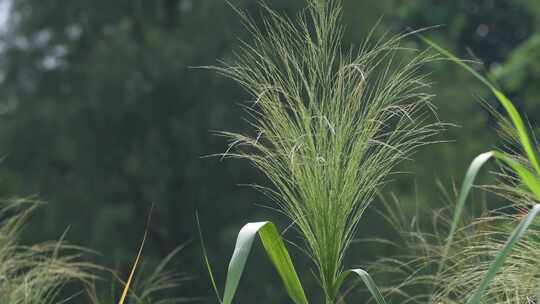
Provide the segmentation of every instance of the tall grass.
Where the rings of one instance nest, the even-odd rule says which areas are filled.
[[[320,1],[310,0],[306,9],[294,20],[282,16],[263,4],[264,17],[261,26],[240,11],[239,13],[252,35],[252,42],[243,44],[233,62],[215,69],[238,82],[254,99],[253,103],[245,106],[254,130],[252,135],[221,132],[232,141],[229,148],[222,156],[246,159],[255,165],[270,181],[271,187],[256,186],[273,200],[280,211],[290,219],[305,241],[304,247],[312,260],[327,303],[336,303],[344,276],[345,268],[343,260],[363,214],[373,199],[375,193],[387,180],[397,164],[411,155],[415,149],[431,141],[443,125],[432,120],[431,95],[426,92],[429,84],[422,66],[435,58],[427,52],[408,48],[402,45],[402,40],[408,35],[385,36],[377,41],[371,33],[359,48],[341,46],[344,28],[341,24],[341,7],[338,1]]]
[[[133,267],[130,275],[131,281],[125,283],[123,292],[117,304],[122,304],[127,303],[134,304],[166,304],[189,303],[201,299],[179,295],[180,288],[187,282],[191,281],[194,277],[176,271],[172,261],[185,247],[184,245],[178,247],[170,253],[156,265],[150,268],[148,265],[136,263]],[[112,299],[116,297],[110,295],[104,300],[96,296],[97,292],[94,286],[89,293],[91,300],[91,304],[99,304],[112,303]],[[137,258],[140,262],[144,260],[142,245]]]
[[[13,304],[41,304],[88,303],[95,304],[116,303],[115,290],[121,289],[122,282],[117,274],[108,269],[86,261],[91,252],[81,247],[70,245],[63,241],[48,242],[27,246],[19,244],[19,235],[28,222],[29,217],[42,203],[25,199],[0,200],[0,303]],[[178,247],[152,269],[142,269],[137,276],[133,276],[133,285],[126,285],[131,288],[125,290],[125,299],[121,303],[142,304],[168,304],[190,302],[193,298],[181,297],[177,296],[177,289],[187,280],[191,280],[191,277],[173,271],[170,263],[183,247]],[[110,292],[98,291],[97,286],[101,287],[111,285],[119,286]],[[112,281],[104,280],[106,273],[112,277]]]
[[[450,217],[437,214],[433,233],[427,233],[420,230],[417,225],[399,225],[403,218],[392,207],[389,211],[391,223],[404,233],[410,247],[418,249],[413,254],[409,263],[395,263],[389,267],[413,274],[399,287],[410,285],[427,287],[430,291],[428,295],[422,294],[409,297],[408,301],[416,301],[421,299],[430,303],[537,303],[540,285],[540,279],[537,272],[539,264],[537,259],[540,253],[540,240],[537,235],[539,226],[534,220],[540,212],[540,169],[537,156],[538,147],[531,138],[524,122],[514,105],[501,91],[462,61],[429,40],[424,40],[451,60],[465,68],[486,85],[506,111],[507,117],[491,110],[499,120],[502,137],[510,142],[510,149],[492,151],[482,154],[475,158],[468,170]],[[486,187],[510,201],[510,206],[500,210],[486,210],[483,217],[466,221],[462,219],[467,198],[479,171],[491,159],[497,159],[500,172],[496,174],[503,183],[493,186]],[[377,268],[384,268],[389,269],[387,265],[379,264]]]
[[[478,172],[489,159],[497,159],[505,170],[513,175],[515,183],[511,188],[513,193],[528,198],[529,205],[524,210],[524,214],[520,222],[500,248],[479,282],[479,286],[471,296],[467,298],[466,303],[474,304],[479,303],[486,298],[484,294],[489,292],[490,288],[498,281],[497,276],[501,273],[501,269],[507,261],[512,251],[523,237],[540,211],[540,165],[538,159],[538,146],[532,141],[523,119],[510,99],[494,85],[452,54],[426,39],[425,41],[444,54],[451,60],[460,65],[471,73],[487,86],[504,109],[509,118],[502,121],[505,133],[517,141],[521,155],[497,150],[484,153],[475,158],[468,170],[461,191],[446,243],[443,257],[439,269],[444,268],[448,250],[452,245],[452,241],[468,196]],[[509,290],[515,294],[518,290]],[[503,280],[503,284],[508,281]]]
[[[90,271],[93,267],[89,263],[80,262],[80,248],[70,246],[60,241],[44,243],[31,246],[23,246],[18,244],[18,239],[21,229],[28,217],[37,206],[37,203],[25,200],[1,201],[0,215],[0,303],[19,304],[48,304],[57,303],[62,299],[58,298],[63,287],[67,284],[75,282],[89,282],[93,277]]]
[[[397,303],[469,303],[487,276],[499,254],[508,247],[508,239],[519,223],[525,219],[527,208],[512,214],[514,205],[502,209],[492,210],[484,209],[482,215],[475,217],[466,213],[456,231],[451,246],[447,248],[447,237],[450,230],[456,200],[439,210],[420,210],[414,220],[405,218],[399,202],[390,204],[389,209],[385,211],[390,223],[401,236],[401,241],[395,244],[408,249],[399,256],[383,258],[371,265],[370,270],[374,273],[380,272],[386,276],[395,278],[390,282],[385,282],[383,290],[386,297]],[[539,284],[537,270],[539,265],[540,243],[538,239],[539,227],[537,222],[530,225],[524,237],[513,245],[507,257],[501,261],[494,275],[476,303],[502,304],[535,303]],[[431,218],[431,223],[425,221]],[[423,222],[421,226],[417,221]]]

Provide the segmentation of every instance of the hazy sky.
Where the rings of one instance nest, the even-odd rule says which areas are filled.
[[[5,31],[5,29],[7,21],[9,14],[9,10],[12,2],[11,1],[13,0],[0,0],[0,30],[1,32]]]

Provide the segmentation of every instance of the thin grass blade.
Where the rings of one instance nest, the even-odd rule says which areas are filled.
[[[131,286],[132,282],[134,278],[134,275],[138,266],[144,247],[147,238],[148,230],[146,230],[143,237],[139,250],[127,281],[126,282],[123,292],[119,301],[118,304],[124,304]]]
[[[439,266],[439,273],[444,265],[445,259],[448,254],[450,248],[462,215],[464,207],[475,180],[481,168],[494,156],[494,152],[486,152],[476,157],[471,164],[468,169],[463,182],[461,188],[453,218],[449,234],[446,241],[443,253],[443,258]]]
[[[124,304],[124,303],[126,299],[133,281],[135,273],[137,269],[139,262],[141,258],[145,243],[147,238],[151,220],[154,207],[154,204],[152,204],[149,212],[146,224],[146,227],[140,247],[129,276],[124,287],[121,297],[118,303],[119,304]]]
[[[429,45],[452,61],[465,69],[489,88],[508,113],[513,124],[517,130],[520,141],[523,148],[537,175],[540,175],[540,165],[533,145],[528,134],[525,124],[514,105],[508,97],[498,89],[487,79],[463,61],[454,55],[449,51],[443,48],[434,42],[420,35],[418,36]]]
[[[362,269],[351,269],[346,271],[341,275],[338,288],[342,285],[345,280],[351,275],[357,275],[361,279],[368,289],[372,296],[375,300],[377,304],[385,304],[387,303],[381,293],[375,282],[369,274],[369,273]]]
[[[203,259],[209,275],[212,286],[213,289],[219,302],[219,303],[223,303],[222,299],[221,299],[219,290],[217,286],[211,265],[208,256],[205,245],[201,227],[199,219],[198,213],[196,213],[196,222],[199,234],[200,242],[203,255]]]
[[[495,157],[501,160],[511,167],[514,172],[520,177],[520,179],[529,189],[536,197],[540,202],[540,181],[539,177],[529,170],[526,167],[515,160],[500,152],[495,152]]]

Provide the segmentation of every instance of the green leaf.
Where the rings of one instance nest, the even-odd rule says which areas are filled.
[[[473,295],[467,302],[467,304],[479,304],[483,295],[487,289],[489,285],[495,276],[502,266],[506,258],[509,254],[514,245],[520,240],[537,215],[540,213],[540,204],[536,204],[531,210],[527,216],[518,226],[513,232],[502,249],[498,253],[494,261],[490,266],[486,275],[483,279],[479,287]]]
[[[529,170],[526,167],[515,160],[500,152],[495,152],[495,157],[501,160],[511,167],[514,172],[520,177],[520,179],[529,189],[536,197],[540,202],[540,181],[539,177]]]
[[[534,146],[529,136],[523,120],[511,100],[498,89],[488,80],[464,62],[451,53],[434,42],[420,35],[419,36],[421,39],[452,61],[465,69],[489,88],[508,113],[515,128],[517,129],[520,142],[528,158],[536,172],[536,174],[540,175],[540,167]]]
[[[439,266],[439,273],[441,271],[450,248],[462,215],[464,207],[471,189],[472,189],[474,182],[480,170],[488,160],[494,156],[494,152],[486,152],[476,157],[471,164],[468,169],[463,182],[461,188],[453,218],[449,234],[447,238],[443,253],[443,258]]]
[[[223,304],[231,304],[243,273],[248,256],[251,251],[254,239],[258,235],[269,258],[278,272],[290,298],[297,304],[307,304],[308,302],[289,254],[279,233],[274,224],[270,222],[259,222],[255,223],[249,223],[244,226],[239,233],[233,255],[229,265],[223,299]]]
[[[525,167],[503,153],[491,151],[481,154],[475,158],[468,169],[462,184],[449,234],[445,246],[443,254],[443,262],[451,246],[464,209],[465,204],[479,171],[487,161],[494,157],[504,162],[511,167],[514,172],[519,176],[521,181],[534,193],[538,200],[540,200],[540,182],[537,176]],[[440,271],[444,263],[440,263],[439,270]]]
[[[516,129],[517,129],[521,144],[528,158],[536,172],[536,174],[540,175],[540,167],[535,150],[534,146],[530,139],[524,123],[522,119],[517,110],[513,104],[503,93],[496,89],[491,89],[497,98],[504,107],[508,113]]]
[[[347,277],[351,274],[357,275],[363,282],[366,286],[375,300],[377,304],[387,304],[379,289],[374,281],[371,277],[365,270],[361,269],[351,269],[342,273],[341,277],[338,281],[338,287],[345,281]]]

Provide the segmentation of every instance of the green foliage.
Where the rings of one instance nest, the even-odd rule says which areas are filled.
[[[517,110],[515,106],[506,95],[505,95],[485,78],[464,62],[459,59],[448,51],[427,39],[423,38],[423,40],[457,64],[461,66],[468,71],[489,88],[493,94],[504,108],[509,116],[520,142],[521,146],[525,153],[531,165],[538,176],[540,173],[540,164],[537,157],[536,147],[533,144],[529,136],[524,122]]]

